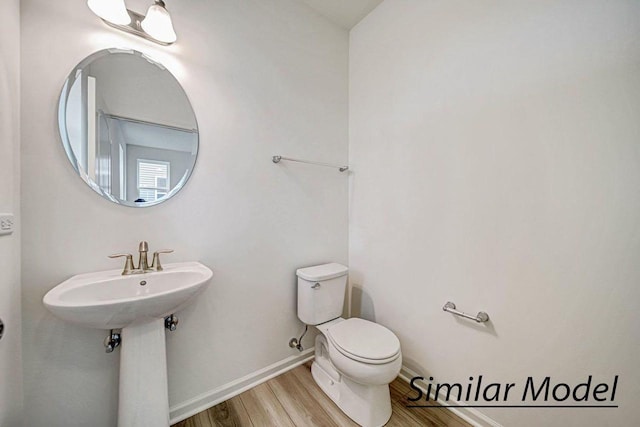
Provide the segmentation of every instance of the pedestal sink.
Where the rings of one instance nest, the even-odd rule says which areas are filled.
[[[189,304],[208,284],[213,274],[209,268],[197,262],[167,264],[161,272],[122,276],[122,270],[115,270],[77,275],[60,284],[47,293],[43,299],[44,305],[58,318],[88,327],[102,329],[122,329],[118,423],[118,427],[154,427],[169,426],[169,416],[164,319]]]

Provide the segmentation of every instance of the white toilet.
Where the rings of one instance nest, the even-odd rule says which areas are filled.
[[[298,318],[306,324],[316,326],[321,333],[316,337],[315,348],[315,360],[312,365],[312,375],[319,386],[340,408],[344,413],[357,423],[365,427],[374,427],[383,426],[389,419],[392,413],[389,390],[389,385],[398,375],[401,369],[402,359],[399,340],[389,329],[372,322],[357,318],[344,319],[340,317],[343,310],[348,268],[340,264],[332,263],[297,270],[298,282]]]

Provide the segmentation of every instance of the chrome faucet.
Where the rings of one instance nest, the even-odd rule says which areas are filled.
[[[171,253],[174,251],[170,249],[161,250],[154,252],[151,266],[148,265],[148,244],[145,240],[139,243],[139,259],[137,268],[133,265],[133,255],[124,253],[109,255],[109,258],[114,258],[125,257],[125,264],[122,275],[142,274],[150,272],[162,271],[163,269],[160,260],[160,254]]]
[[[142,271],[142,272],[146,272],[149,268],[148,263],[148,243],[145,241],[143,241],[139,243],[139,254],[138,269]]]

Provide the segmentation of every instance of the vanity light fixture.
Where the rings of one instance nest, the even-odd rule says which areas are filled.
[[[171,18],[166,8],[164,1],[160,0],[155,0],[155,4],[150,6],[148,10],[145,18],[141,23],[142,29],[148,34],[155,39],[167,43],[174,43],[177,39],[173,26]]]
[[[124,0],[88,0],[87,3],[89,8],[108,25],[131,34],[133,34],[162,45],[167,46],[173,44],[177,39],[170,16],[163,0],[155,0],[155,3],[149,7],[146,17],[126,8]]]
[[[88,0],[87,3],[92,12],[104,20],[119,25],[127,25],[131,23],[131,18],[127,12],[124,0]]]

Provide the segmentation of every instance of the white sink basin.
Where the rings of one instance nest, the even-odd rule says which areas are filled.
[[[77,275],[60,284],[47,293],[43,299],[44,305],[56,316],[64,320],[89,327],[103,329],[121,329],[118,425],[130,427],[170,427],[164,318],[184,307],[205,288],[213,274],[209,268],[197,262],[166,264],[162,272],[121,276],[122,270],[115,270]]]
[[[94,328],[105,329],[115,329],[124,328],[137,320],[163,318],[177,311],[187,305],[193,297],[203,290],[214,274],[209,268],[197,262],[164,264],[164,271],[151,273],[122,276],[122,270],[114,270],[76,275],[55,287],[44,296],[43,303],[55,316],[63,320]]]

